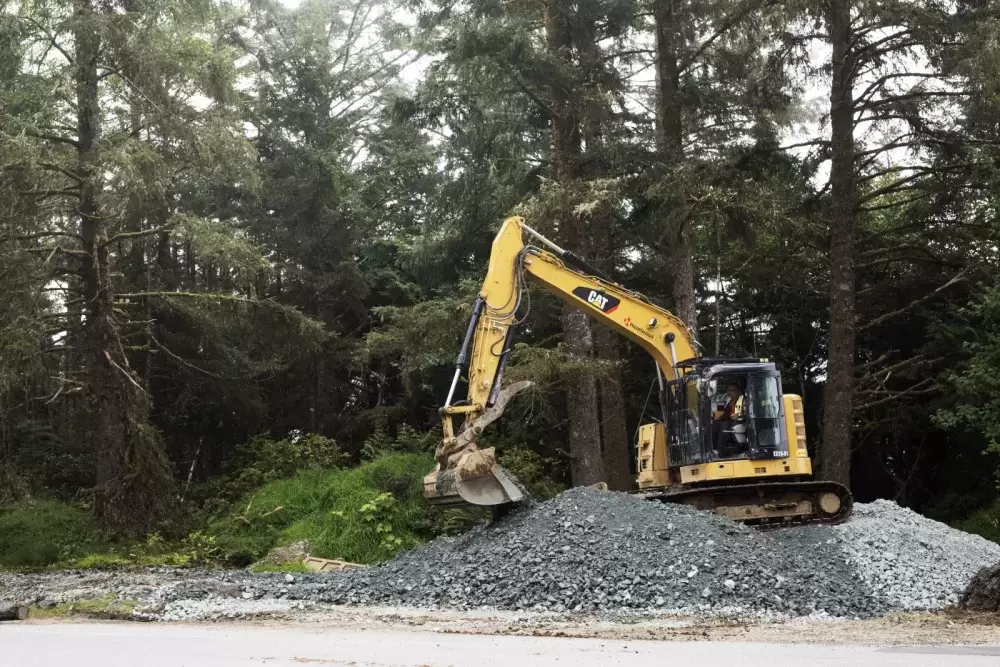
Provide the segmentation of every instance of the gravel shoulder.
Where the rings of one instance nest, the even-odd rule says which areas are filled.
[[[112,571],[71,571],[24,574],[0,573],[0,601],[35,607],[39,616],[64,616],[83,613],[99,618],[176,622],[277,620],[323,624],[348,622],[356,615],[364,623],[441,628],[445,632],[530,633],[648,638],[760,637],[760,641],[826,640],[855,626],[885,642],[896,633],[908,644],[927,633],[930,641],[1000,642],[994,624],[949,612],[977,572],[1000,562],[1000,545],[953,529],[886,501],[857,506],[853,519],[838,526],[809,526],[762,532],[692,508],[648,502],[629,495],[575,488],[552,500],[523,506],[501,521],[478,527],[459,537],[438,539],[379,565],[334,573],[296,574],[161,568]]]
[[[613,640],[648,640],[680,642],[730,642],[843,645],[848,646],[1000,646],[1000,615],[970,615],[950,611],[928,612],[898,612],[876,619],[842,621],[798,619],[779,623],[761,623],[732,618],[702,619],[679,617],[648,618],[629,623],[616,622],[589,617],[515,613],[511,612],[428,611],[394,608],[333,606],[313,608],[292,614],[279,614],[242,621],[186,621],[173,623],[180,626],[291,628],[308,632],[346,631],[359,632],[432,632],[446,634],[589,638]],[[56,623],[91,623],[95,620],[85,614],[27,620],[18,625],[42,625]],[[120,626],[121,621],[102,621]]]

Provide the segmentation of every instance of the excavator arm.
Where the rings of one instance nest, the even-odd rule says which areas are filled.
[[[677,362],[696,357],[692,335],[676,316],[606,278],[601,272],[576,255],[556,245],[531,228],[519,217],[510,217],[503,223],[492,245],[488,273],[473,310],[445,405],[441,409],[443,438],[435,453],[436,469],[424,479],[425,495],[431,503],[444,506],[471,505],[495,506],[518,501],[525,495],[516,480],[496,463],[492,448],[479,451],[475,440],[489,423],[498,418],[513,395],[533,384],[527,380],[502,388],[502,378],[513,344],[513,331],[525,303],[528,278],[647,350],[656,362],[663,378],[675,379]],[[464,370],[469,378],[466,400],[454,400]],[[524,244],[525,232],[545,247]]]

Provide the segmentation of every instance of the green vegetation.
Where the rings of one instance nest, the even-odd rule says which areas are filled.
[[[311,543],[313,555],[362,563],[370,563],[390,558],[401,550],[415,546],[434,535],[432,509],[423,501],[421,478],[434,464],[429,455],[397,453],[384,456],[352,469],[302,471],[291,478],[269,483],[234,505],[232,512],[211,522],[207,531],[214,536],[224,558],[233,563],[248,564],[262,557],[275,546],[305,539]]]
[[[119,600],[111,596],[103,598],[78,600],[66,603],[61,603],[46,609],[34,606],[31,610],[31,617],[36,619],[55,618],[70,616],[82,616],[90,618],[109,620],[130,620],[138,604],[134,601],[128,600]]]
[[[302,563],[296,562],[287,562],[289,563],[254,565],[250,567],[250,571],[257,573],[272,572],[303,573],[309,573],[314,571]]]
[[[204,525],[181,538],[168,539],[154,532],[144,540],[104,539],[86,510],[58,501],[14,504],[0,508],[0,568],[62,567],[108,569],[157,565],[180,566],[228,565],[246,566],[264,557],[272,548],[303,540],[312,544],[312,555],[367,564],[387,559],[438,535],[462,531],[486,515],[481,512],[433,509],[422,497],[422,477],[434,464],[428,454],[394,452],[348,469],[305,468],[286,478],[267,482],[204,521]],[[257,566],[257,571],[307,571],[299,562]],[[247,464],[257,470],[256,461]]]
[[[67,561],[89,554],[100,554],[107,551],[110,546],[100,534],[92,517],[86,510],[57,501],[47,500],[0,505],[0,568],[29,568],[42,567],[61,561]]]
[[[973,512],[969,517],[955,523],[954,527],[967,532],[976,534],[1000,544],[1000,501],[996,501],[992,505]]]

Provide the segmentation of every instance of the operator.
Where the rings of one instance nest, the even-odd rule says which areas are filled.
[[[745,419],[744,398],[742,390],[738,384],[731,383],[727,385],[727,395],[729,399],[720,418],[713,425],[717,453],[723,456],[731,456],[737,454],[742,447],[734,436],[733,429],[737,422]]]

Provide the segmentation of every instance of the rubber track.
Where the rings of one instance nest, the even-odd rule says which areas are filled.
[[[853,497],[848,488],[836,482],[822,481],[807,481],[805,482],[775,482],[763,484],[752,484],[729,486],[716,486],[681,490],[673,492],[665,491],[649,493],[635,492],[650,500],[675,503],[684,503],[684,499],[703,495],[724,496],[734,492],[754,491],[775,492],[797,491],[812,494],[819,492],[833,492],[841,499],[841,509],[839,513],[831,517],[814,516],[806,518],[794,518],[775,521],[762,521],[751,524],[761,530],[772,530],[805,525],[834,525],[844,522],[851,516],[853,509]]]

